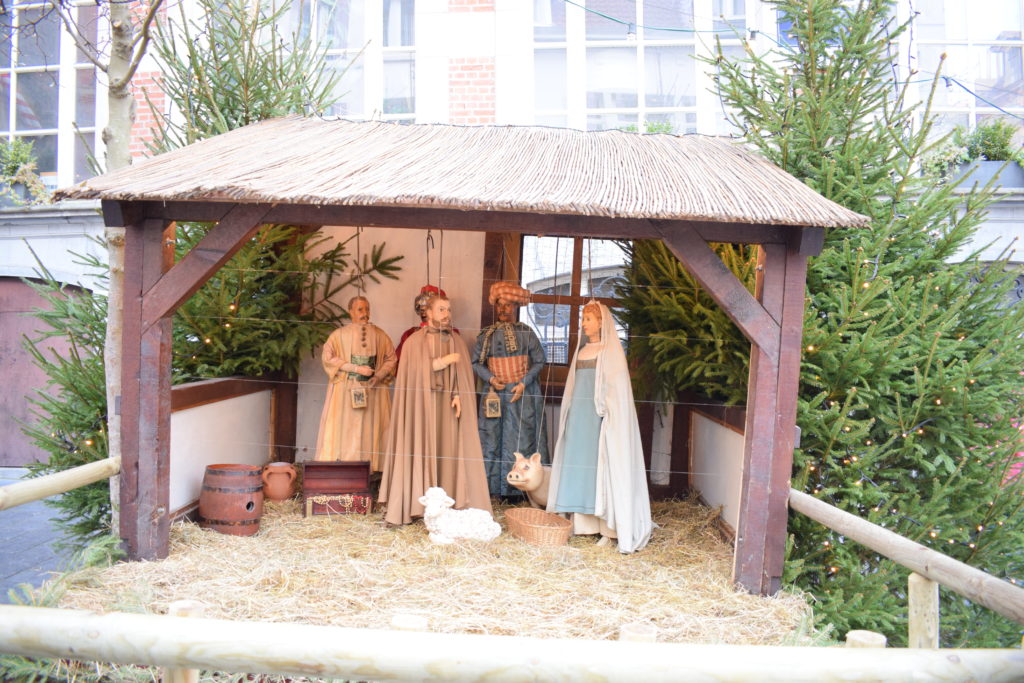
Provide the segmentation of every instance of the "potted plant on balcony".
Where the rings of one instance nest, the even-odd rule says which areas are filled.
[[[47,200],[49,193],[41,179],[36,172],[36,159],[33,149],[33,142],[21,138],[14,139],[0,142],[0,207],[20,206],[33,203],[41,203]]]
[[[945,178],[959,185],[968,186],[977,183],[983,185],[995,178],[995,185],[1006,187],[1024,187],[1024,170],[1021,166],[1024,155],[1013,143],[1013,136],[1019,129],[1005,119],[994,119],[980,124],[968,133],[958,126],[949,139],[937,147],[922,161],[923,172]]]

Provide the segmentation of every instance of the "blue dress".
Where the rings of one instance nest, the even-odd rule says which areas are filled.
[[[601,417],[596,413],[594,400],[597,359],[577,361],[575,379],[564,434],[565,446],[556,500],[556,511],[595,514],[597,468],[601,422]]]

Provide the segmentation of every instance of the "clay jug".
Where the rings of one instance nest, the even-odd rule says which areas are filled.
[[[296,469],[291,463],[283,462],[272,462],[265,466],[262,473],[263,489],[265,499],[273,501],[282,501],[291,498],[295,492]]]

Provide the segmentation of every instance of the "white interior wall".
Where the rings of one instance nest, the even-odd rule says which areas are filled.
[[[744,436],[735,430],[724,425],[695,411],[691,413],[690,454],[691,485],[709,506],[722,506],[721,518],[734,532],[738,525],[740,494],[743,466]]]
[[[371,320],[385,331],[397,345],[404,331],[420,322],[414,311],[413,302],[421,287],[427,283],[427,268],[426,229],[365,228],[360,238],[361,249],[367,253],[373,244],[386,242],[385,255],[404,255],[398,280],[382,279],[379,284],[366,280],[366,295],[371,305]],[[468,347],[472,348],[480,328],[480,318],[485,234],[481,232],[445,231],[443,235],[443,254],[441,230],[432,230],[434,246],[430,253],[430,284],[440,284],[451,300],[454,326],[459,328]],[[320,363],[320,348],[314,357],[303,359],[299,377],[296,452],[296,461],[311,459],[314,453],[320,417],[326,393],[326,378]],[[326,236],[346,240],[356,228],[331,226],[321,229]],[[357,292],[352,288],[341,293],[339,301],[343,306]],[[354,241],[349,243],[352,253],[356,249]],[[438,277],[439,260],[441,271]]]
[[[198,500],[206,467],[212,464],[232,463],[262,466],[270,460],[270,414],[271,392],[268,390],[203,405],[172,413],[170,432],[170,485],[169,506],[172,513]]]

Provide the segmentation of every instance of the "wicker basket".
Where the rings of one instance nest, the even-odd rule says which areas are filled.
[[[505,512],[505,518],[508,524],[508,530],[514,536],[530,544],[542,546],[551,546],[566,545],[571,534],[572,525],[570,521],[559,516],[540,509],[529,507],[508,508]]]

